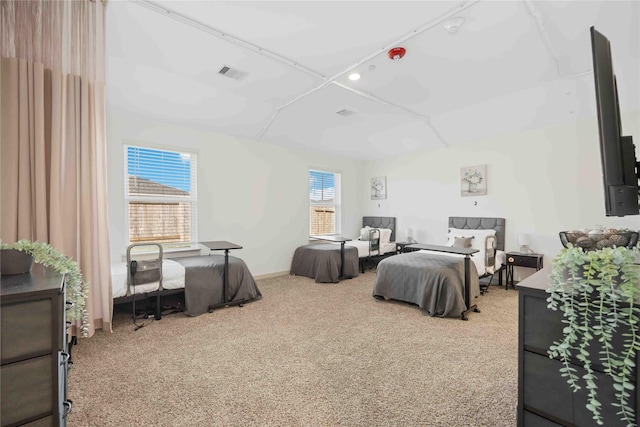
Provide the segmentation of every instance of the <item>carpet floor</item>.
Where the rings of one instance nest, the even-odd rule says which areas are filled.
[[[194,318],[175,313],[135,331],[130,314],[116,312],[112,333],[99,331],[90,339],[81,339],[73,349],[74,368],[69,371],[68,396],[75,402],[68,418],[68,426],[496,426],[515,426],[517,397],[517,291],[491,286],[490,291],[476,300],[481,313],[470,313],[468,321],[430,317],[413,305],[390,301],[379,301],[370,296],[376,272],[370,272],[336,284],[319,284],[305,277],[285,276],[257,281],[264,298],[241,307],[226,307]]]

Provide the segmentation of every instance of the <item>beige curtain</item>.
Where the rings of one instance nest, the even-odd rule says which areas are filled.
[[[78,262],[85,279],[90,286],[86,305],[90,320],[89,337],[98,329],[111,330],[112,306],[107,207],[107,181],[104,82],[104,2],[84,1],[4,1],[0,3],[1,46],[0,79],[0,175],[2,179],[0,187],[0,237],[5,244],[25,239],[47,242]]]

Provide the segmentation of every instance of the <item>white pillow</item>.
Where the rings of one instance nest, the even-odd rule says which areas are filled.
[[[392,230],[390,229],[386,229],[380,228],[380,242],[381,244],[390,243],[391,233],[392,235]]]
[[[370,235],[369,232],[371,228],[372,227],[366,226],[365,227],[360,229],[360,235],[358,238],[358,240],[366,241],[370,241],[369,240]]]

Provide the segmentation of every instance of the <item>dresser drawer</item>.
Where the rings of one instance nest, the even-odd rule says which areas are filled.
[[[53,335],[52,320],[54,309],[52,299],[42,299],[33,301],[2,305],[1,344],[1,355],[2,363],[20,357],[55,352],[62,343],[57,343]]]
[[[534,268],[538,269],[542,267],[541,264],[540,258],[532,256],[512,254],[507,254],[507,263],[508,265],[525,267]]]
[[[524,316],[523,339],[523,343],[526,349],[531,349],[546,355],[549,348],[553,342],[560,340],[563,336],[564,323],[562,323],[563,316],[562,312],[558,310],[554,311],[548,308],[546,299],[523,292],[521,294],[521,316]]]
[[[546,414],[569,422],[573,422],[573,393],[567,384],[566,379],[560,376],[559,371],[561,364],[560,362],[538,354],[524,351],[522,357],[524,358],[523,383],[523,394],[525,405],[524,410],[532,408],[542,411]]]
[[[53,371],[57,361],[52,359],[58,355],[49,355],[1,366],[0,371],[0,389],[2,397],[0,407],[3,424],[11,424],[30,417],[49,415],[53,413],[54,391],[54,375],[57,375],[57,370]]]
[[[542,417],[528,411],[524,411],[523,427],[557,427],[561,425]]]

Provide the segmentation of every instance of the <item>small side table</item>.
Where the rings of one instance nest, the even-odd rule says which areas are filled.
[[[533,253],[507,252],[506,255],[506,278],[505,289],[509,289],[509,285],[515,290],[514,279],[514,266],[520,267],[535,268],[537,271],[543,268],[543,254]]]

